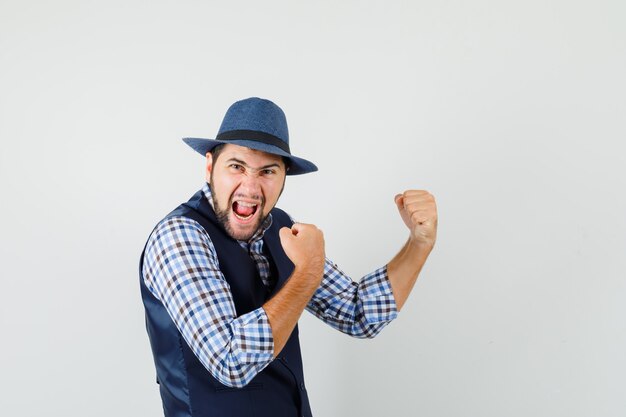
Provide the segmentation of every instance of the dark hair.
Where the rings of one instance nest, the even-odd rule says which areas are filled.
[[[225,144],[220,144],[216,146],[209,152],[212,154],[212,160],[214,164],[216,162],[218,157],[222,151],[224,147]]]
[[[219,155],[221,154],[225,145],[226,144],[220,144],[216,146],[210,151],[209,151],[212,155],[212,163],[215,164]],[[290,170],[289,169],[290,163],[289,159],[283,156],[281,156],[282,159],[285,166],[286,171]]]

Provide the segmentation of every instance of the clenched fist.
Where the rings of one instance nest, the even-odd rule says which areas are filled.
[[[280,229],[279,234],[282,246],[286,254],[294,265],[314,274],[320,278],[323,274],[325,259],[325,244],[322,231],[312,224],[294,223],[291,228],[284,227]]]
[[[436,242],[437,224],[437,210],[434,197],[428,192],[424,190],[409,190],[395,196],[395,202],[402,218],[405,224],[409,229],[411,234],[410,238],[415,243],[432,248]]]

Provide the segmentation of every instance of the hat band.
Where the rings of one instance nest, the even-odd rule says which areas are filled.
[[[275,146],[290,154],[290,149],[288,143],[273,135],[264,132],[251,130],[233,130],[220,133],[217,135],[216,140],[224,141],[247,140],[259,142],[266,144]]]

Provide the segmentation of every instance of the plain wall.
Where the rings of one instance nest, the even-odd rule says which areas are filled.
[[[626,137],[626,4],[622,1],[324,1],[320,2],[266,1],[0,1],[0,283],[0,414],[7,416],[158,416],[161,408],[138,288],[138,258],[148,234],[159,219],[202,186],[204,160],[180,141],[183,136],[214,137],[227,107],[238,99],[256,95],[274,100],[288,115],[293,153],[318,163],[319,173],[289,178],[280,206],[300,221],[318,224],[325,232],[328,255],[355,279],[389,261],[408,236],[392,196],[408,188],[427,189],[437,198],[440,224],[437,243],[401,316],[375,340],[348,339],[305,313],[300,325],[309,395],[316,416],[622,416],[626,414],[626,220],[624,141]]]

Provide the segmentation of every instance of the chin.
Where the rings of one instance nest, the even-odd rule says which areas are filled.
[[[232,220],[229,221],[225,228],[227,232],[233,239],[243,241],[248,241],[256,232],[259,228],[263,222],[263,219],[259,219],[255,223],[244,226],[238,225],[234,225]]]

